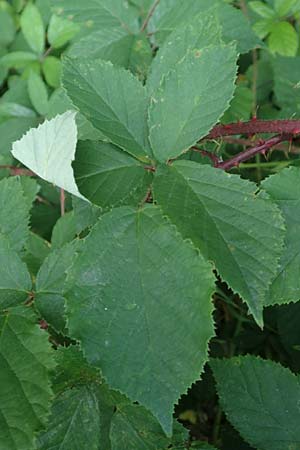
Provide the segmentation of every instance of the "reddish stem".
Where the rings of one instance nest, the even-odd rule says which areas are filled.
[[[64,189],[61,188],[60,191],[60,204],[61,212],[61,216],[64,216],[65,212],[65,193]]]
[[[270,121],[253,119],[251,121],[245,122],[240,122],[228,124],[223,125],[223,124],[216,125],[207,136],[206,136],[201,140],[211,140],[219,138],[224,136],[241,135],[254,135],[260,133],[278,133],[294,135],[300,134],[300,120],[272,120]]]
[[[242,152],[223,162],[219,162],[214,166],[224,170],[228,170],[234,167],[236,167],[241,163],[251,158],[257,154],[264,154],[273,147],[281,142],[290,140],[293,136],[290,134],[284,134],[280,135],[277,135],[254,147],[252,147]]]
[[[19,175],[32,176],[36,176],[36,174],[30,170],[29,169],[21,168],[16,167],[11,165],[0,165],[0,169],[9,169],[11,175]]]
[[[220,160],[219,159],[214,153],[199,149],[196,147],[192,147],[192,150],[196,152],[201,153],[202,155],[207,157],[210,158],[214,165],[214,166],[218,166],[216,165],[219,164]]]

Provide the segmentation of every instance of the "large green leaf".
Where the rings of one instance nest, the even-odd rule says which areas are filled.
[[[166,39],[169,34],[183,24],[187,24],[196,16],[205,12],[216,5],[219,19],[223,29],[223,38],[226,43],[236,41],[238,51],[244,53],[260,44],[261,42],[252,30],[249,22],[241,11],[229,5],[224,4],[223,0],[184,0],[170,0],[166,1],[161,1],[155,11],[149,23],[149,30],[154,33],[155,39],[159,45]]]
[[[8,241],[0,234],[0,311],[10,306],[14,306],[24,301],[28,298],[29,292],[31,288],[31,279],[27,268],[18,255],[14,250],[10,249]]]
[[[158,90],[153,93],[149,113],[150,140],[154,155],[160,162],[176,157],[196,143],[201,138],[206,135],[228,107],[234,92],[234,82],[236,75],[236,51],[234,46],[212,46],[201,50],[196,50],[191,52],[184,58],[179,61],[175,67],[163,80]]]
[[[101,369],[110,386],[123,392],[149,409],[158,419],[167,433],[171,433],[173,405],[192,382],[198,378],[206,358],[207,344],[213,332],[211,295],[215,286],[210,266],[190,244],[184,241],[155,206],[136,211],[128,207],[117,208],[103,216],[86,239],[81,252],[70,273],[71,290],[66,293],[68,322],[71,335],[79,339],[89,362]]]
[[[299,420],[300,416],[300,387],[298,378],[286,368],[274,362],[260,359],[253,356],[243,356],[225,360],[213,360],[211,364],[217,383],[217,388],[220,399],[221,405],[231,423],[235,426],[243,438],[254,447],[263,450],[290,450],[299,448],[300,436]]]
[[[170,441],[164,434],[159,424],[149,412],[142,407],[137,405],[124,404],[118,408],[112,419],[110,434],[112,450],[165,450],[169,447]]]
[[[37,430],[41,429],[45,423],[49,410],[49,405],[51,397],[51,392],[48,377],[48,372],[54,365],[47,334],[36,325],[36,317],[28,307],[17,307],[0,316],[0,441],[0,450],[28,450],[33,448],[34,434]]]
[[[189,51],[193,49],[202,49],[211,45],[221,43],[221,29],[219,21],[216,16],[215,9],[213,8],[198,16],[189,23],[185,23],[180,26],[169,35],[153,60],[147,80],[147,85],[148,89],[153,90],[159,87],[162,78],[184,58]]]
[[[75,159],[73,165],[76,182],[81,193],[93,203],[98,205],[104,208],[118,206],[122,204],[129,204],[138,205],[145,197],[152,179],[152,174],[144,169],[143,165],[133,157],[125,153],[111,144],[100,142],[83,141],[78,143]]]
[[[12,152],[13,156],[20,161],[31,170],[43,179],[56,185],[77,196],[83,198],[79,192],[74,179],[71,163],[74,157],[77,139],[77,129],[75,121],[76,112],[68,111],[66,113],[57,116],[53,119],[49,121],[47,120],[36,129],[31,129],[21,140],[14,142]]]
[[[29,231],[28,227],[29,217],[29,210],[31,206],[25,197],[21,182],[16,178],[6,178],[0,181],[0,235],[5,236],[8,240],[12,249],[17,251],[21,250],[27,239]]]
[[[69,96],[73,102],[92,124],[102,132],[115,144],[131,154],[147,161],[150,154],[148,139],[147,116],[148,102],[147,91],[139,81],[123,68],[115,67],[109,62],[99,60],[93,61],[80,61],[65,58],[63,66],[63,84]]]
[[[267,305],[286,303],[300,300],[300,281],[299,277],[300,257],[300,247],[299,243],[300,223],[299,219],[300,209],[300,169],[295,167],[291,167],[265,180],[262,185],[271,197],[278,205],[282,213],[285,220],[286,228],[285,245],[276,276],[273,280],[267,297],[265,303]]]
[[[281,257],[284,234],[283,220],[276,205],[268,199],[256,194],[257,186],[245,180],[236,175],[232,175],[206,165],[202,165],[189,161],[177,161],[170,166],[160,167],[154,181],[154,198],[185,238],[190,238],[206,257],[214,262],[219,273],[229,286],[245,300],[258,323],[262,324],[262,311],[268,287],[277,270],[279,257]]]
[[[129,32],[137,32],[139,27],[138,18],[134,8],[130,6],[128,0],[85,0],[83,3],[82,0],[51,0],[51,3],[56,13],[67,17],[71,17],[75,21],[83,24],[87,24],[88,28],[100,29],[101,28],[112,28],[119,27],[123,28]]]

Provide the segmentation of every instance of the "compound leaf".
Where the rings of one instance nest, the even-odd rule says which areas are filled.
[[[258,323],[262,324],[262,311],[268,287],[277,270],[279,257],[281,256],[284,236],[283,220],[277,207],[273,202],[256,194],[257,189],[256,185],[241,179],[236,175],[228,174],[218,169],[188,161],[178,161],[169,166],[161,166],[154,180],[154,198],[185,238],[190,238],[206,257],[214,262],[219,273],[229,286],[245,300]]]
[[[86,239],[78,258],[70,272],[69,282],[72,287],[66,294],[68,323],[71,335],[79,339],[88,361],[99,368],[112,388],[120,390],[130,398],[138,401],[156,416],[167,433],[171,433],[173,405],[192,382],[198,378],[206,358],[207,344],[213,332],[211,295],[215,287],[210,266],[190,244],[184,241],[156,207],[150,206],[137,211],[128,207],[117,208],[103,216]],[[167,319],[171,313],[174,320]]]

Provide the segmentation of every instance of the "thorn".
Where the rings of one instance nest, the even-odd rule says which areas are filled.
[[[267,149],[263,150],[261,153],[264,157],[267,161],[268,160],[268,156]]]
[[[40,328],[44,330],[48,329],[48,323],[44,320],[43,319],[39,321]]]

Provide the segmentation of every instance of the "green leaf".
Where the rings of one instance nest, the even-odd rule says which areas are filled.
[[[300,110],[300,56],[292,58],[288,57],[282,57],[278,56],[272,59],[272,64],[274,72],[274,90],[276,99],[276,103],[281,107],[290,107],[294,113],[296,109]]]
[[[279,54],[283,56],[287,56],[291,57],[296,56],[299,43],[299,37],[294,27],[289,23],[284,21],[274,25],[270,34],[268,38],[268,45],[271,52]]]
[[[173,405],[182,393],[198,378],[206,358],[207,344],[213,332],[211,295],[214,289],[213,277],[210,266],[192,246],[181,238],[156,207],[149,207],[137,211],[127,207],[118,208],[104,215],[85,240],[82,250],[70,273],[69,281],[73,288],[66,294],[68,322],[71,335],[79,339],[88,361],[100,369],[111,387],[119,390],[148,409],[157,417],[167,434],[171,434]],[[169,313],[174,318],[168,321]]]
[[[12,52],[8,53],[0,58],[0,65],[6,68],[13,68],[17,69],[22,68],[29,64],[31,62],[37,61],[37,57],[34,53],[23,51],[14,51],[16,52]]]
[[[35,305],[42,317],[56,330],[61,332],[65,331],[65,300],[63,296],[63,292],[66,288],[66,281],[67,273],[72,265],[80,244],[79,241],[74,241],[58,249],[52,251],[43,263],[38,272],[36,279],[36,288]]]
[[[169,439],[164,434],[161,427],[151,414],[141,406],[135,405],[126,405],[126,404],[119,407],[112,419],[110,434],[112,450],[130,450],[134,449],[139,450],[166,450],[169,446]]]
[[[31,129],[21,140],[14,142],[12,152],[13,156],[20,161],[31,170],[43,179],[56,185],[77,196],[82,197],[77,188],[73,175],[71,163],[74,157],[77,139],[77,129],[75,121],[76,112],[68,111],[66,113],[57,116],[53,119],[49,121],[47,120],[36,129]]]
[[[288,14],[293,12],[293,7],[297,4],[297,0],[274,0],[274,6],[277,13],[279,17],[282,17]]]
[[[154,155],[158,160],[163,162],[171,158],[175,158],[195,144],[201,138],[205,136],[228,107],[234,92],[234,82],[236,75],[236,52],[234,47],[229,46],[221,47],[212,47],[200,51],[196,50],[188,54],[187,57],[178,62],[177,66],[165,77],[159,89],[152,96],[149,117],[150,140]]]
[[[75,197],[73,197],[72,202],[77,234],[79,234],[87,228],[93,226],[97,221],[100,215],[101,215],[102,209],[92,204]]]
[[[217,6],[217,14],[223,29],[223,38],[226,43],[237,41],[237,52],[244,53],[261,44],[261,41],[257,38],[252,30],[249,22],[242,12],[231,5],[227,5],[221,0],[213,0],[209,1],[205,0],[185,0],[183,3],[182,0],[170,0],[167,2],[160,2],[153,15],[149,23],[148,29],[154,33],[156,42],[160,45],[173,30],[177,29],[181,25],[186,24],[199,14],[202,14],[214,6]]]
[[[39,11],[37,7],[32,3],[28,3],[22,13],[20,19],[21,29],[24,36],[28,44],[34,52],[40,55],[44,52],[45,37],[45,31],[43,21]]]
[[[250,1],[249,4],[250,8],[257,14],[263,18],[265,19],[269,19],[274,17],[275,15],[275,11],[270,7],[266,4],[261,1]]]
[[[146,161],[150,158],[150,150],[148,140],[147,115],[148,103],[147,91],[139,81],[128,72],[119,67],[114,67],[111,63],[99,60],[82,62],[68,58],[64,60],[63,69],[63,83],[68,95],[74,104],[87,118],[90,122],[115,144],[134,156]]]
[[[28,80],[28,88],[29,96],[33,106],[40,115],[45,116],[48,110],[48,91],[46,86],[40,75],[31,70]]]
[[[235,91],[235,93],[230,105],[229,109],[226,111],[221,120],[222,123],[226,123],[235,122],[241,120],[245,121],[250,119],[252,114],[253,100],[253,93],[252,89],[242,85],[238,85]]]
[[[38,125],[38,118],[21,117],[23,118],[17,117],[19,118],[13,118],[4,122],[0,124],[0,133],[1,137],[0,144],[0,155],[9,155],[11,151],[13,142],[21,138],[29,129]]]
[[[8,241],[0,234],[0,310],[20,304],[28,298],[32,283],[31,282],[31,278],[26,266],[14,250],[10,249]]]
[[[254,23],[256,24],[253,25],[253,29],[255,32],[259,37],[259,38],[263,39],[272,31],[273,27],[274,24],[272,20],[268,19],[268,20],[263,19],[265,20],[260,20]]]
[[[29,217],[29,211],[30,207],[24,196],[21,182],[16,178],[10,177],[12,178],[6,178],[0,181],[0,234],[7,238],[12,249],[17,251],[21,250],[28,236],[29,231],[28,227]]]
[[[279,257],[281,256],[284,233],[283,220],[276,205],[268,199],[256,194],[257,186],[235,175],[228,174],[221,170],[189,161],[178,161],[167,167],[160,167],[154,180],[154,198],[185,238],[190,238],[201,251],[205,257],[214,262],[219,273],[223,280],[246,301],[252,314],[260,325],[262,324],[262,311],[268,287],[277,270]]]
[[[44,59],[42,66],[43,73],[47,82],[50,86],[54,88],[58,88],[60,85],[61,72],[62,68],[61,65],[61,61],[57,58],[53,56],[49,56]]]
[[[0,318],[0,333],[1,337],[0,346],[0,440],[2,449],[19,450],[25,450],[34,448],[34,433],[45,425],[46,420],[49,410],[49,405],[51,397],[51,392],[47,372],[54,367],[54,363],[47,334],[36,325],[36,317],[28,307],[17,307],[4,314]]]
[[[107,385],[102,382],[99,371],[88,365],[82,354],[76,346],[70,346],[67,348],[59,347],[56,353],[56,361],[58,365],[56,371],[53,375],[53,386],[57,395],[52,408],[52,412],[47,429],[38,437],[38,449],[80,449],[85,448],[99,450],[111,450],[109,432],[112,418],[117,406],[129,401],[120,394],[109,389]],[[86,427],[85,418],[90,426]],[[86,440],[82,441],[82,434]],[[86,436],[87,431],[91,432]]]
[[[28,239],[26,243],[24,252],[22,258],[25,262],[29,270],[34,276],[38,271],[45,258],[47,257],[50,251],[50,247],[49,243],[36,234],[30,231]]]
[[[27,203],[29,211],[32,207],[32,205],[36,199],[38,193],[40,189],[40,187],[35,179],[34,179],[30,177],[22,176],[24,177],[20,177],[20,181],[25,199]]]
[[[79,346],[77,345],[71,345],[67,347],[59,346],[55,353],[56,369],[52,374],[52,383],[55,394],[58,394],[77,385],[81,385],[87,383],[94,383],[101,384],[102,380],[100,374],[100,370],[88,364]]]
[[[220,399],[221,405],[228,418],[244,439],[254,447],[263,450],[289,450],[298,448],[300,439],[299,416],[300,388],[298,379],[290,370],[274,362],[261,359],[249,355],[223,360],[213,360],[210,364],[217,382],[217,388]]]
[[[50,98],[49,103],[49,110],[47,116],[48,119],[52,119],[58,114],[62,114],[69,110],[74,110],[76,109],[67,95],[64,89],[60,88],[54,92]],[[92,125],[83,115],[78,112],[75,117],[78,134],[78,140],[106,140],[105,136]]]
[[[69,20],[64,19],[55,15],[52,15],[49,25],[48,32],[48,40],[52,48],[59,48],[63,46],[75,36],[79,32],[80,28],[78,25]]]
[[[80,449],[99,450],[99,443],[101,442],[100,425],[100,417],[95,388],[83,386],[79,386],[68,390],[59,395],[54,401],[52,411],[46,431],[39,436],[37,443],[37,450],[50,450],[48,449],[59,450]]]
[[[90,29],[114,28],[118,27],[123,28],[131,32],[137,32],[139,28],[138,17],[134,8],[129,3],[127,0],[86,0],[83,4],[82,0],[51,0],[51,3],[54,8],[54,12],[65,17],[72,17],[73,20],[87,26]]]
[[[108,29],[104,28],[90,34],[73,44],[67,54],[72,58],[76,58],[80,59],[83,53],[87,59],[95,59],[99,58],[106,60],[130,70],[135,74],[145,76],[148,68],[152,60],[152,53],[151,48],[147,39],[144,35],[139,35],[129,34],[124,28],[112,28]]]
[[[22,105],[16,103],[6,102],[0,102],[0,115],[1,119],[5,117],[5,118],[20,117],[36,117],[36,113],[33,110],[26,107]]]
[[[77,232],[75,216],[73,211],[69,211],[59,218],[54,227],[52,233],[51,242],[52,248],[60,248],[65,244],[73,240],[76,236]]]
[[[13,42],[15,35],[16,30],[12,15],[8,12],[4,10],[0,10],[0,45],[1,47],[5,47]]]
[[[285,220],[286,230],[284,249],[276,276],[273,280],[267,297],[265,303],[267,305],[287,303],[300,300],[300,286],[299,273],[298,269],[300,265],[300,246],[298,245],[298,238],[300,231],[299,215],[300,213],[300,190],[299,186],[300,180],[300,169],[295,167],[290,167],[267,179],[262,184],[262,186],[279,207]]]
[[[152,174],[145,170],[144,166],[137,160],[111,144],[100,142],[83,141],[78,144],[73,165],[75,178],[78,188],[82,194],[93,203],[104,208],[109,208],[126,204],[138,205],[146,197],[152,178]]]
[[[152,63],[149,76],[147,80],[147,87],[152,91],[158,88],[163,77],[173,68],[177,66],[181,59],[185,57],[190,50],[196,49],[200,50],[211,45],[215,45],[221,42],[221,28],[214,9],[212,9],[198,16],[192,21],[179,27],[170,34],[158,52]]]

